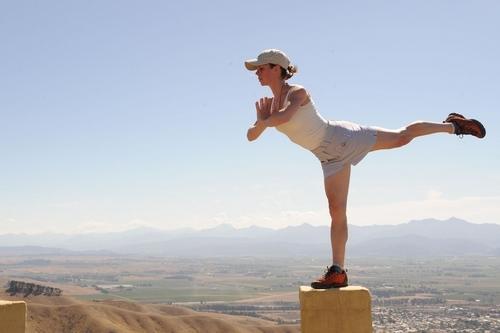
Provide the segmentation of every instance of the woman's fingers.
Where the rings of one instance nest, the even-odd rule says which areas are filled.
[[[266,97],[264,102],[264,106],[263,108],[267,113],[270,109],[271,105],[271,99]]]
[[[271,106],[271,103],[272,99],[270,98],[266,98],[266,110],[269,110]]]
[[[258,119],[265,118],[269,116],[272,104],[272,98],[266,97],[262,97],[264,98],[261,98],[257,101],[255,103]]]
[[[261,97],[261,99],[255,102],[256,109],[257,113],[257,119],[262,120],[263,118],[263,114],[262,116],[263,111],[263,107],[264,101]]]

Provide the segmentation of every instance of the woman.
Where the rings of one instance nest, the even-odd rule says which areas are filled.
[[[297,85],[291,85],[286,82],[296,72],[296,68],[290,64],[290,60],[284,52],[274,49],[262,51],[257,58],[245,61],[245,65],[248,70],[255,71],[261,85],[269,87],[273,94],[272,98],[262,98],[256,102],[257,120],[247,133],[248,141],[256,140],[266,128],[273,127],[288,136],[292,141],[309,150],[319,158],[323,169],[325,190],[328,200],[331,223],[332,264],[323,275],[310,285],[314,288],[333,288],[347,286],[348,280],[344,266],[345,248],[348,235],[346,211],[351,165],[356,165],[371,151],[396,148],[407,144],[416,137],[438,133],[447,133],[459,135],[472,135],[482,139],[485,135],[485,128],[478,120],[468,119],[457,113],[452,113],[441,123],[417,121],[397,130],[388,130],[380,128],[361,126],[350,122],[325,120],[317,111],[310,96],[304,87]]]

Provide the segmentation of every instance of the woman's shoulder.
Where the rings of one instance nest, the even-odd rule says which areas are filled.
[[[301,85],[297,84],[289,84],[291,92],[292,91],[301,90],[305,90],[305,87]]]
[[[300,85],[294,84],[295,85],[290,85],[289,93],[287,95],[289,101],[290,101],[294,100],[299,102],[302,107],[312,101],[309,94],[304,87]]]
[[[309,94],[304,86],[296,84],[291,84],[289,90],[289,95],[305,95],[309,96]]]

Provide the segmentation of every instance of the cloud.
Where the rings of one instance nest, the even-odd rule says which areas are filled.
[[[43,232],[74,233],[113,232],[122,231],[142,227],[149,227],[159,229],[178,229],[182,227],[189,227],[197,229],[204,229],[225,223],[229,223],[238,228],[248,227],[254,225],[276,229],[307,223],[313,225],[330,225],[330,217],[326,204],[318,210],[304,209],[282,209],[275,207],[264,209],[258,207],[240,212],[236,207],[229,210],[221,210],[208,214],[204,209],[193,214],[174,214],[170,211],[159,214],[153,219],[144,219],[132,218],[125,220],[101,218],[87,219],[73,222],[65,218],[55,221],[40,223],[49,219],[39,215],[38,220],[32,222],[22,216],[0,216],[0,221],[3,226],[2,233],[20,232],[33,233]],[[454,216],[475,223],[500,223],[500,196],[470,196],[458,198],[448,198],[436,189],[430,189],[422,200],[413,200],[376,204],[349,204],[348,211],[348,222],[355,225],[390,224],[398,224],[407,222],[411,220],[429,218],[446,219]],[[287,203],[284,207],[289,207],[294,203]]]
[[[79,201],[69,201],[65,202],[56,202],[47,204],[48,209],[49,208],[64,209],[69,208],[73,208],[82,207],[83,205],[83,203]]]
[[[138,219],[133,219],[128,222],[124,223],[115,223],[100,221],[96,221],[92,220],[79,224],[74,231],[76,233],[113,232],[117,232],[143,227],[149,227],[158,229],[158,225],[153,223]]]
[[[75,232],[78,233],[87,233],[102,232],[106,232],[121,231],[122,228],[112,223],[106,222],[96,221],[90,220],[92,221],[87,221],[82,223],[77,226]]]
[[[452,216],[458,217],[466,220],[470,222],[481,223],[500,223],[500,196],[487,196],[483,197],[475,196],[452,199],[444,198],[440,192],[430,191],[426,199],[418,201],[406,201],[375,205],[366,205],[352,206],[349,210],[350,222],[357,225],[380,224],[397,224],[409,221],[408,220],[429,218],[446,219]]]
[[[221,212],[211,218],[210,221],[211,224],[215,224],[216,225],[221,224],[230,223],[230,219],[227,213],[225,212]]]
[[[437,190],[432,189],[427,192],[427,199],[430,200],[435,200],[439,199],[443,197],[443,193]]]
[[[228,222],[239,228],[248,227],[254,225],[276,229],[282,228],[288,226],[299,225],[305,223],[316,225],[324,225],[330,223],[330,219],[326,209],[317,211],[313,210],[302,211],[298,210],[285,210],[280,212],[275,215],[264,214],[246,215],[237,217],[228,221]]]
[[[430,190],[425,199],[421,200],[392,202],[383,204],[369,205],[348,205],[348,217],[349,223],[357,225],[388,224],[396,224],[405,223],[411,220],[428,218],[447,219],[453,216],[475,223],[500,223],[500,196],[468,197],[449,199],[445,198],[442,193],[436,190]],[[287,226],[308,223],[312,225],[330,225],[330,218],[327,207],[323,209],[315,210],[285,210],[272,215],[268,214],[249,214],[233,218],[226,216],[227,222],[239,227],[247,227],[251,225],[256,225],[273,228],[282,228]]]
[[[18,233],[20,232],[19,227],[19,222],[16,218],[10,217],[6,217],[8,218],[0,219],[0,224],[2,227],[1,234],[7,233]]]

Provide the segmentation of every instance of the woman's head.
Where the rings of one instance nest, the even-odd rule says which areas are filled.
[[[292,77],[297,71],[296,66],[290,64],[290,60],[284,52],[276,49],[268,49],[261,52],[257,58],[245,61],[245,66],[248,70],[255,71],[262,85],[267,85],[274,80],[286,80]]]

